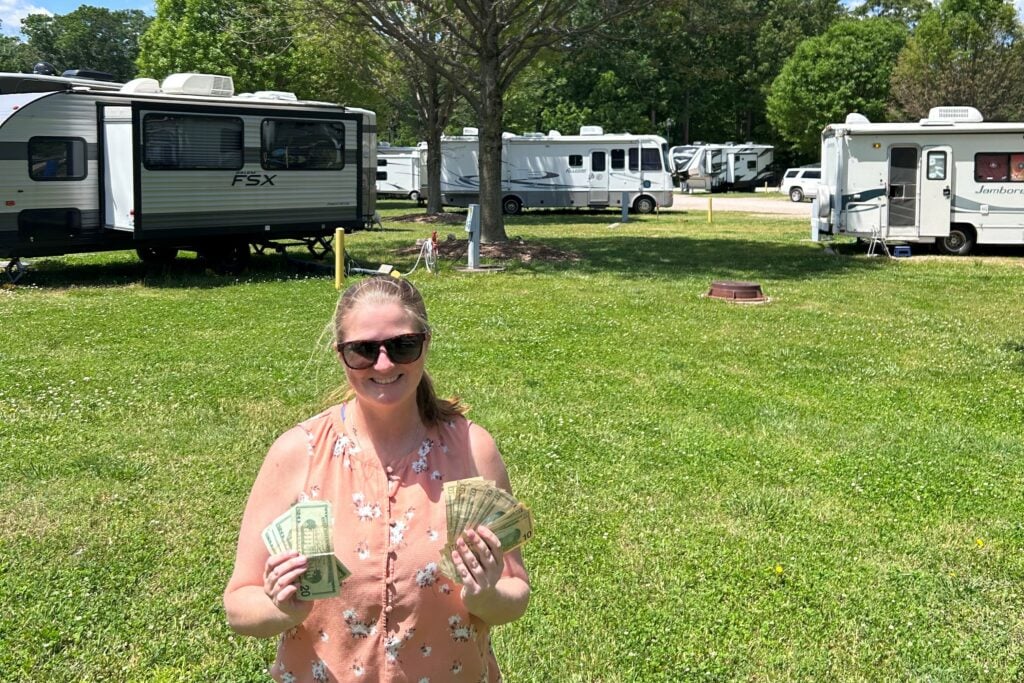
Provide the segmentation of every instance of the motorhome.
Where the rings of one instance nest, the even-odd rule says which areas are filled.
[[[668,151],[673,173],[681,187],[717,192],[733,190],[750,191],[771,181],[774,176],[771,168],[774,158],[774,148],[770,145],[750,143],[740,144],[728,142],[723,144],[698,143],[673,147]]]
[[[980,112],[972,107],[938,107],[931,110],[927,118],[915,123],[872,123],[861,114],[849,114],[845,122],[826,126],[821,137],[821,176],[812,216],[812,239],[821,240],[844,234],[872,241],[935,244],[946,254],[967,255],[977,244],[1024,244],[1024,123],[985,123]]]
[[[502,141],[502,208],[506,214],[515,214],[528,207],[560,208],[567,207],[600,208],[621,207],[625,193],[627,206],[637,213],[649,213],[672,203],[673,184],[667,161],[667,143],[664,138],[654,135],[606,134],[598,126],[582,126],[579,135],[562,135],[556,131],[518,135],[504,133]],[[459,136],[442,136],[441,197],[445,205],[466,206],[479,201],[478,131],[469,127]]]
[[[378,197],[392,197],[420,201],[423,196],[421,186],[425,181],[421,179],[420,147],[393,147],[385,143],[379,143],[377,153],[376,190]]]
[[[374,112],[321,102],[300,101],[291,93],[272,91],[235,95],[231,77],[206,74],[173,74],[162,82],[144,77],[125,84],[49,75],[2,73],[0,81],[0,257],[8,258],[8,276],[20,269],[20,258],[134,248],[144,260],[166,260],[182,249],[198,251],[219,264],[243,266],[251,245],[265,246],[285,239],[320,245],[339,227],[352,229],[371,224],[375,208],[376,128]]]

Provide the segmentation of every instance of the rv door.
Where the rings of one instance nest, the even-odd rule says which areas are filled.
[[[920,235],[942,237],[949,235],[953,187],[951,146],[936,146],[923,148],[923,162],[921,166],[920,194],[921,198],[920,209]]]
[[[607,154],[605,150],[591,150],[589,182],[589,206],[607,206],[609,202],[608,192],[609,184],[607,165]]]
[[[103,169],[104,212],[102,223],[107,228],[130,231],[134,229],[134,203],[132,125],[131,108],[126,106],[104,106],[102,110],[103,114]]]

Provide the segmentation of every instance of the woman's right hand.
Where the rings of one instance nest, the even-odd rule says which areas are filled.
[[[267,559],[264,570],[264,591],[275,607],[293,620],[293,626],[300,624],[312,611],[313,601],[298,600],[299,578],[307,569],[307,559],[296,551],[287,552],[272,556]]]

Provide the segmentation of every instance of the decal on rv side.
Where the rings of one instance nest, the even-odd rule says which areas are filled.
[[[251,171],[249,172],[241,172],[235,173],[231,186],[240,185],[244,187],[253,187],[269,185],[277,187],[273,181],[277,174],[264,174],[257,172]]]

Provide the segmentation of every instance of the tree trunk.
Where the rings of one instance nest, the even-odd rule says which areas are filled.
[[[502,209],[502,158],[503,94],[499,86],[500,71],[497,26],[492,23],[480,37],[480,105],[477,113],[479,121],[479,174],[480,190],[479,197],[481,225],[481,241],[485,243],[503,242],[509,240],[505,231]]]
[[[441,80],[436,70],[430,69],[429,73],[430,77],[428,96],[430,106],[425,113],[425,130],[427,141],[427,214],[434,214],[442,213],[444,209],[440,190],[441,182],[441,168],[442,164],[441,141],[446,116],[442,116],[441,109]]]

